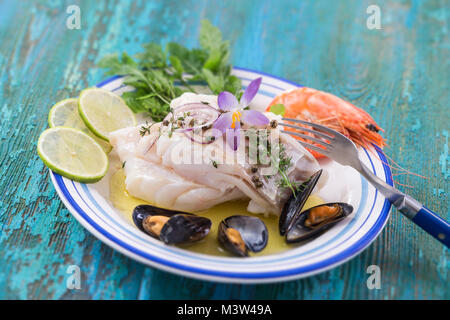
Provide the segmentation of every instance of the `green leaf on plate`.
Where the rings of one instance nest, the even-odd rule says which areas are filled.
[[[278,115],[284,116],[285,112],[285,106],[282,104],[275,104],[270,107],[270,112],[271,112]]]

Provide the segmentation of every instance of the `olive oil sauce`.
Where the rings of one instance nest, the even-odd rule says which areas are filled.
[[[249,253],[253,256],[265,255],[279,253],[296,246],[285,243],[284,237],[280,236],[278,229],[278,217],[272,215],[268,217],[260,214],[255,214],[249,213],[246,209],[249,201],[240,200],[242,201],[232,201],[217,205],[207,210],[194,213],[197,215],[209,218],[212,222],[212,226],[210,232],[205,238],[198,242],[180,247],[195,252],[219,256],[232,256],[228,252],[224,251],[219,244],[217,239],[218,227],[221,221],[226,218],[233,215],[250,215],[255,216],[263,220],[267,227],[269,235],[268,243],[265,249],[258,253]],[[121,169],[112,175],[110,182],[110,200],[114,207],[122,213],[133,226],[132,215],[133,210],[137,205],[150,203],[132,196],[127,191],[125,187],[125,177],[124,170]],[[304,208],[305,210],[309,208],[324,203],[319,197],[312,195],[307,201]]]

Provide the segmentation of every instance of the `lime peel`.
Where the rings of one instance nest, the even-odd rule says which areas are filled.
[[[110,91],[99,88],[89,88],[81,91],[78,101],[78,106],[79,114],[85,125],[97,136],[105,141],[109,141],[109,133],[126,127],[137,126],[136,119],[132,111],[121,97]]]
[[[112,146],[107,142],[93,134],[89,129],[84,123],[81,118],[78,111],[78,98],[68,98],[70,99],[65,99],[58,102],[52,107],[49,113],[48,121],[50,128],[61,126],[68,127],[79,130],[87,134],[91,137],[98,143],[99,143],[103,150],[107,153],[111,152]]]
[[[39,138],[37,146],[37,151],[44,164],[53,171],[65,177],[79,182],[90,183],[96,182],[103,178],[108,171],[109,163],[108,157],[99,144],[90,136],[78,130],[72,128],[59,126],[45,130]]]

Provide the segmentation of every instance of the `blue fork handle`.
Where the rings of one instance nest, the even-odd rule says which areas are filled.
[[[423,206],[415,215],[411,220],[420,227],[439,241],[449,248],[450,246],[450,224],[431,210]]]
[[[403,214],[419,226],[424,230],[446,246],[450,248],[450,224],[442,218],[413,198],[405,194],[399,190],[389,185],[371,172],[369,168],[360,162],[353,166],[373,185]]]

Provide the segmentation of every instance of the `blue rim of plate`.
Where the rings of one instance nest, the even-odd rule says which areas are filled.
[[[107,243],[111,242],[115,248],[119,247],[121,252],[135,258],[141,262],[183,275],[206,280],[213,280],[229,282],[236,282],[236,280],[252,282],[256,280],[267,282],[283,281],[284,280],[303,277],[325,271],[346,261],[360,252],[370,244],[379,234],[388,220],[391,206],[389,201],[385,200],[381,211],[376,221],[371,228],[359,240],[343,251],[324,260],[308,265],[285,270],[276,271],[254,272],[231,272],[221,271],[189,266],[164,259],[141,250],[126,243],[112,234],[94,221],[91,218],[77,203],[68,190],[61,176],[51,171],[52,175],[52,180],[56,183],[58,194],[66,205],[69,204],[76,213],[75,217],[85,227],[89,226],[88,230],[103,241]],[[392,175],[385,156],[381,149],[376,146],[373,146],[381,160],[387,184],[393,185]],[[236,70],[266,76],[287,83],[296,87],[301,87],[297,83],[265,73],[244,68],[235,67]],[[121,78],[121,76],[113,76],[97,84],[97,87],[102,87],[115,80]],[[373,170],[375,170],[372,160],[366,149],[364,149],[372,166]],[[376,202],[378,192],[375,190],[375,197],[371,212]],[[284,89],[273,85],[269,85],[278,89]],[[248,79],[240,77],[244,80],[252,80]]]

